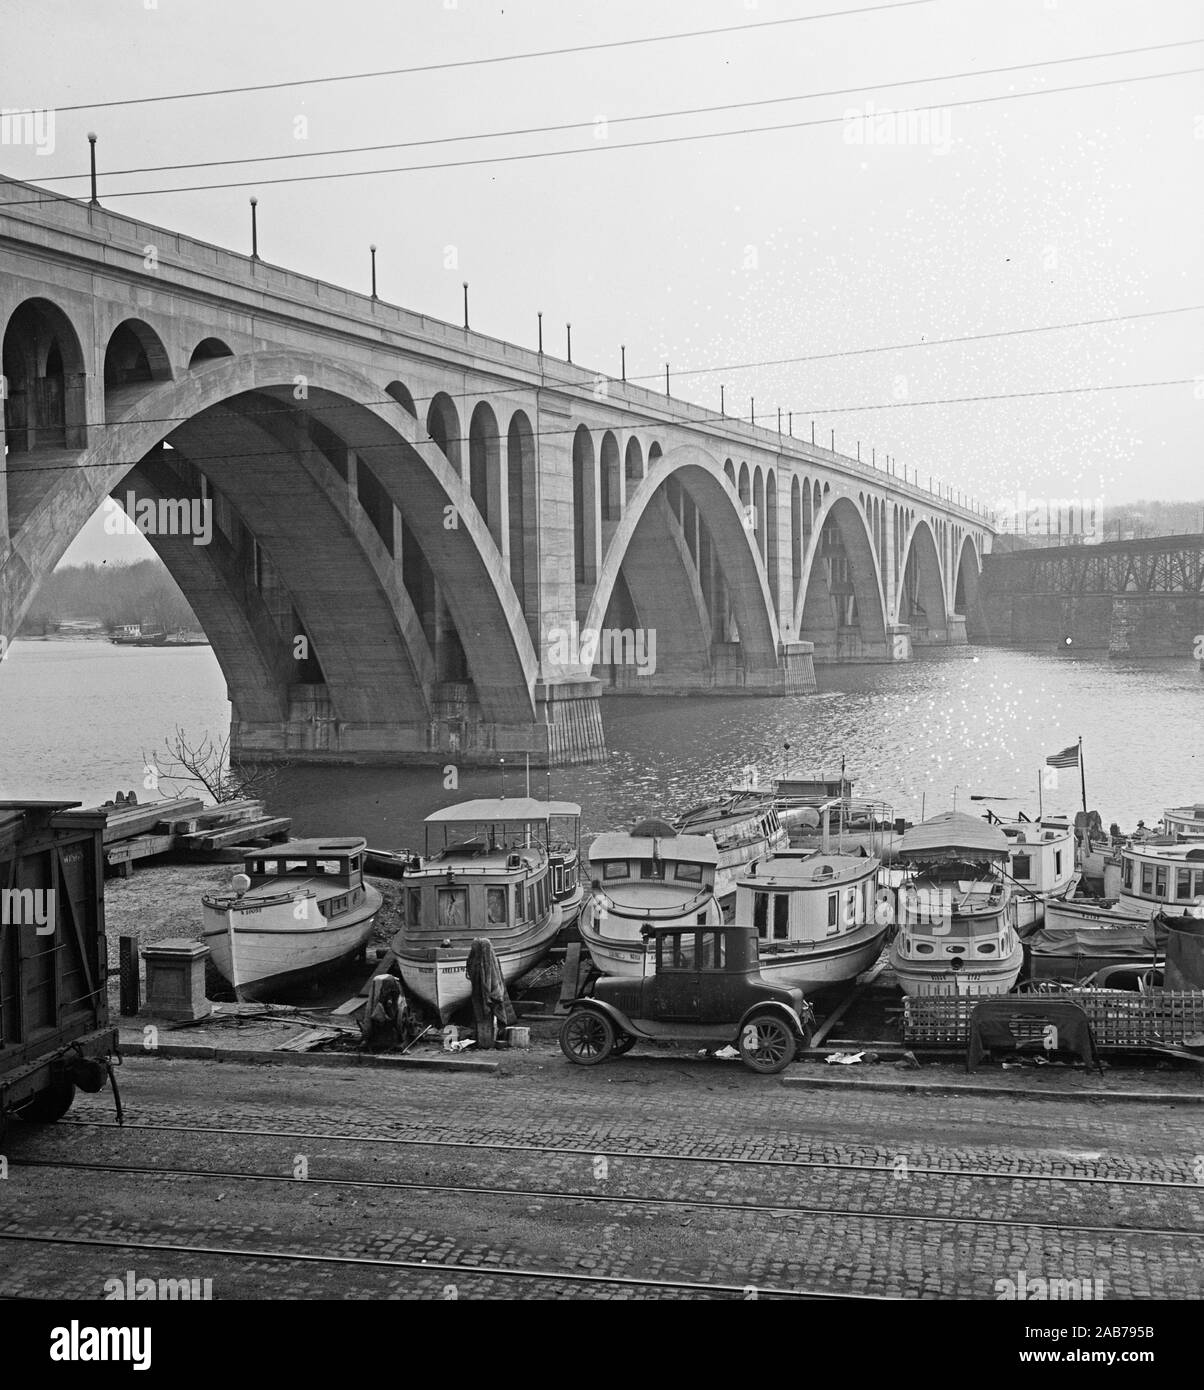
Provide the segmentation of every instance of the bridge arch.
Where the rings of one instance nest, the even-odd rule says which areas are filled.
[[[500,439],[497,418],[488,402],[480,401],[471,413],[469,431],[469,475],[470,495],[495,542],[500,552],[505,549],[504,530],[502,523],[502,484]]]
[[[386,388],[386,394],[398,403],[416,422],[417,418],[416,405],[412,394],[406,385],[398,380],[394,380]]]
[[[801,597],[795,612],[795,628],[801,639],[814,642],[817,661],[881,659],[887,652],[886,615],[882,581],[865,512],[851,496],[836,496],[816,518],[817,537],[804,572]]]
[[[945,597],[944,573],[933,532],[927,521],[920,519],[908,539],[897,599],[898,622],[911,626],[913,642],[920,644],[948,641],[948,615]]]
[[[211,361],[233,356],[233,352],[223,340],[215,337],[206,337],[196,344],[190,355],[188,365],[190,370]]]
[[[638,437],[633,434],[628,440],[625,452],[625,471],[628,496],[633,492],[635,487],[644,478],[644,461],[642,449]]]
[[[592,436],[583,423],[575,431],[572,449],[573,544],[575,581],[579,585],[592,585],[597,579],[600,522],[597,501],[597,464]]]
[[[537,524],[538,512],[538,487],[534,431],[525,410],[517,409],[512,416],[507,433],[508,515],[509,535],[509,567],[512,586],[525,614],[533,641],[538,641],[539,619],[539,561]]]
[[[964,617],[972,613],[977,603],[979,583],[982,569],[981,559],[973,536],[967,535],[962,543],[958,557],[954,588],[953,609],[955,613]]]
[[[657,633],[658,665],[672,674],[675,687],[706,687],[712,682],[715,640],[725,647],[727,608],[738,639],[737,658],[743,665],[746,684],[770,684],[776,678],[779,634],[767,576],[737,494],[723,464],[697,445],[677,446],[649,468],[644,485],[630,503],[609,544],[583,626],[598,631],[611,625],[608,615],[631,619],[633,626]],[[664,564],[667,548],[675,550],[682,562],[677,566]],[[721,555],[723,575],[717,589],[713,577]]]
[[[125,387],[169,381],[173,375],[169,355],[158,333],[142,319],[128,318],[117,325],[109,336],[104,356],[103,379],[106,398]]]
[[[281,352],[225,359],[204,371],[141,393],[70,470],[57,472],[18,517],[0,577],[0,630],[16,631],[34,593],[84,523],[131,472],[178,456],[178,467],[213,476],[254,543],[256,526],[264,527],[263,551],[287,580],[281,586],[315,643],[338,723],[383,724],[391,714],[419,720],[424,711],[418,693],[430,674],[413,613],[377,528],[348,501],[348,483],[360,459],[403,520],[438,584],[461,644],[483,717],[502,724],[532,721],[537,661],[529,632],[497,547],[467,501],[467,490],[437,447],[417,437],[415,423],[399,404],[381,399],[379,388],[357,373],[303,353]],[[251,610],[240,632],[255,651],[242,669],[233,655],[241,634],[220,628],[209,635],[229,677],[237,713],[257,706],[251,687],[280,664],[270,642],[246,638],[259,620]],[[326,538],[302,508],[289,513],[289,498],[300,484],[334,539],[356,542],[339,553],[356,587],[340,608],[333,568],[324,567]],[[181,572],[198,612],[232,612],[230,594],[220,595],[220,563],[209,567],[210,598],[199,592],[200,579]],[[342,458],[319,463],[309,445],[307,423],[317,415],[345,450]],[[222,581],[240,599],[249,582],[245,566],[229,565]],[[396,709],[395,689],[405,686],[415,697],[404,711]],[[343,669],[363,678],[358,694]],[[304,399],[297,399],[297,379],[307,382]],[[268,429],[277,433],[274,447],[264,447]],[[291,636],[287,620],[274,636]],[[282,737],[278,724],[263,737]]]
[[[600,450],[600,485],[601,519],[603,524],[617,522],[622,513],[622,482],[618,443],[613,431],[608,430],[603,434]]]
[[[35,296],[17,305],[5,323],[0,354],[0,368],[6,383],[3,404],[4,441],[10,454],[28,453],[40,448],[83,448],[87,432],[86,365],[78,334],[68,315],[53,301]]]
[[[448,393],[441,391],[434,394],[428,407],[426,422],[427,433],[458,475],[462,475],[461,456],[461,428],[459,415],[454,402]]]

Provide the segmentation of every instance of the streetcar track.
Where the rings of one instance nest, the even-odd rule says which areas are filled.
[[[809,1289],[803,1290],[751,1284],[738,1285],[619,1275],[601,1275],[518,1268],[306,1252],[294,1252],[197,1245],[174,1245],[131,1239],[51,1235],[47,1233],[0,1231],[0,1240],[42,1244],[137,1250],[168,1254],[202,1255],[211,1257],[301,1263],[319,1263],[408,1270],[464,1276],[468,1275],[592,1285],[600,1284],[639,1288],[674,1289],[696,1292],[735,1294],[747,1299],[753,1292],[757,1298],[787,1298],[807,1301],[826,1300],[897,1301],[897,1296]]]
[[[87,1127],[150,1132],[207,1134],[229,1138],[249,1137],[279,1138],[317,1142],[370,1144],[544,1154],[573,1157],[663,1161],[697,1164],[831,1170],[897,1176],[894,1165],[822,1159],[795,1159],[673,1153],[661,1150],[642,1151],[608,1148],[603,1144],[587,1148],[493,1140],[443,1139],[311,1132],[131,1122],[119,1126],[115,1121],[60,1120],[59,1127]],[[995,1171],[984,1169],[941,1168],[906,1164],[907,1177],[926,1176],[1020,1182],[1042,1182],[1163,1189],[1204,1194],[1204,1184],[1173,1179],[1116,1177],[1098,1175]]]
[[[906,1211],[892,1212],[784,1203],[749,1203],[708,1198],[638,1196],[625,1194],[451,1184],[394,1180],[296,1176],[223,1170],[153,1167],[67,1160],[11,1158],[9,1168],[28,1167],[179,1178],[201,1178],[234,1181],[283,1183],[359,1189],[425,1192],[441,1194],[547,1200],[626,1206],[648,1206],[788,1216],[837,1217],[870,1221],[904,1221],[927,1225],[952,1225],[1017,1228],[1099,1236],[1149,1236],[1204,1240],[1204,1231],[1185,1228],[1129,1226],[1089,1226],[1028,1219],[1022,1216],[992,1217],[935,1214]]]

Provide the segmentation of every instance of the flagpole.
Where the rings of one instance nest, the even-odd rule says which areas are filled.
[[[1043,769],[1039,769],[1038,776],[1039,812],[1039,820],[1043,820],[1043,784],[1044,778]]]
[[[1079,735],[1078,744],[1079,764],[1080,770],[1083,811],[1085,815],[1087,811],[1087,802],[1085,786],[1085,769],[1083,760],[1082,741],[1082,737]]]

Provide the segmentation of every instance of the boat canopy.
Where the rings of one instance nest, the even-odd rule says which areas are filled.
[[[589,860],[593,863],[610,860],[661,858],[717,866],[719,854],[715,841],[708,835],[669,834],[663,837],[652,837],[624,832],[607,832],[597,837],[589,847]]]
[[[959,812],[948,811],[906,831],[895,850],[899,858],[925,862],[993,860],[1006,860],[1009,856],[1009,842],[999,829],[980,818]]]
[[[545,822],[552,817],[580,817],[581,807],[575,803],[555,801],[543,801],[531,798],[491,798],[465,802],[433,812],[426,819],[426,823],[460,824]]]
[[[361,837],[335,837],[328,839],[295,839],[271,845],[263,849],[255,851],[247,857],[260,861],[264,860],[341,857],[354,855],[366,849],[366,840]]]

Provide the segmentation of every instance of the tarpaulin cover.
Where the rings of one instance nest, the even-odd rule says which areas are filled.
[[[1082,956],[1115,959],[1150,959],[1152,946],[1147,942],[1145,928],[1140,926],[1115,926],[1117,927],[1041,928],[1026,938],[1025,943],[1032,955]]]
[[[1009,856],[1009,843],[1001,831],[980,818],[963,813],[950,811],[942,813],[907,831],[897,846],[898,857],[919,861],[934,862],[942,860],[972,860],[989,859],[1006,860]]]

